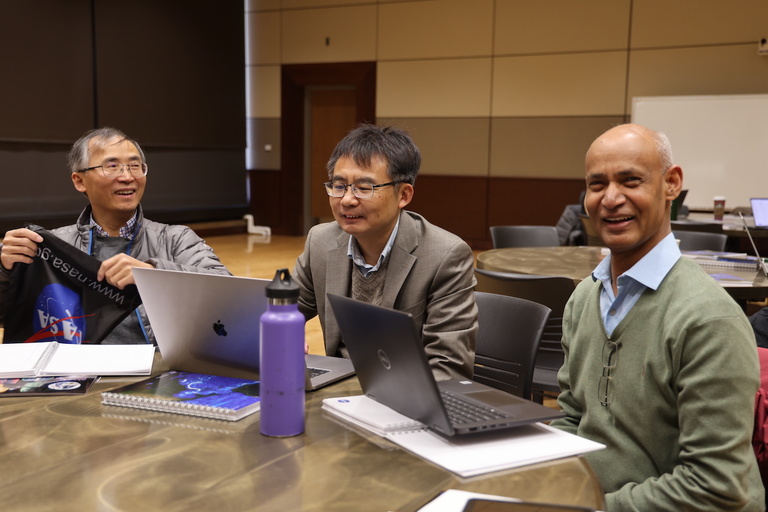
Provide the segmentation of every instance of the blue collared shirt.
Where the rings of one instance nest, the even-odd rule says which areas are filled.
[[[397,222],[376,264],[372,265],[366,263],[359,249],[357,242],[353,236],[350,237],[347,255],[354,263],[364,277],[368,277],[372,273],[378,270],[383,262],[391,251],[399,228],[399,216]]]
[[[607,334],[610,336],[615,328],[626,316],[646,289],[656,290],[671,269],[682,255],[671,232],[647,254],[626,272],[617,278],[617,288],[618,292],[615,296],[612,288],[610,267],[611,259],[610,254],[596,267],[592,274],[593,280],[600,280],[602,284],[600,299],[601,316],[603,320]]]

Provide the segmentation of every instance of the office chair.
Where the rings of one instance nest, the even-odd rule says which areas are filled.
[[[684,231],[676,230],[672,232],[675,238],[680,240],[679,249],[685,251],[711,250],[720,252],[724,251],[727,239],[727,235],[720,233],[714,233],[694,231]]]
[[[510,296],[481,292],[474,292],[479,313],[479,328],[476,349],[473,380],[527,399],[531,399],[533,372],[540,339],[550,313],[550,308],[534,302]]]
[[[500,248],[519,247],[537,247],[560,246],[557,229],[553,226],[524,226],[510,225],[508,226],[491,226],[490,230],[494,249]]]
[[[672,230],[676,232],[681,231],[689,231],[723,234],[723,226],[721,223],[692,221],[688,220],[683,221],[677,220],[679,221],[671,221]]]
[[[557,373],[563,363],[564,355],[561,344],[562,334],[562,319],[565,306],[575,287],[574,281],[567,277],[518,274],[485,270],[475,268],[477,282],[476,291],[493,293],[521,298],[547,306],[551,311],[542,334],[536,359],[532,384],[532,395],[534,400],[541,403],[545,393],[559,393],[560,389],[557,380]]]

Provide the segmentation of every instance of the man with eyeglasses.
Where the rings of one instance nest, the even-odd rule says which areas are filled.
[[[586,455],[606,493],[606,511],[750,511],[765,510],[764,492],[751,443],[755,397],[759,384],[759,369],[754,336],[743,311],[721,286],[692,261],[682,258],[670,229],[671,202],[682,190],[683,172],[673,161],[667,136],[638,125],[616,126],[597,138],[586,153],[586,211],[610,253],[596,268],[591,277],[578,285],[566,307],[563,323],[565,362],[558,376],[561,392],[557,400],[567,417],[553,421],[551,425],[605,444],[608,448]]]
[[[361,125],[346,136],[336,147],[327,165],[330,181],[324,184],[335,221],[315,226],[308,233],[304,251],[297,260],[293,275],[301,290],[299,308],[308,320],[319,314],[327,355],[348,356],[333,314],[325,299],[328,292],[412,313],[420,325],[424,347],[434,375],[438,379],[472,377],[477,329],[477,310],[474,299],[473,254],[468,245],[458,237],[431,224],[419,214],[404,210],[413,198],[415,181],[421,162],[420,152],[408,134],[397,128]]]
[[[144,218],[140,202],[145,189],[148,169],[144,153],[138,143],[117,129],[106,127],[90,131],[74,143],[67,158],[74,187],[88,198],[89,204],[83,211],[75,224],[51,230],[57,237],[102,261],[97,278],[121,289],[134,282],[132,268],[140,267],[221,274],[230,274],[209,246],[186,226],[161,224]],[[4,304],[12,267],[16,263],[28,264],[37,253],[37,244],[43,240],[40,235],[26,228],[7,231],[0,250],[0,304]],[[155,343],[143,306],[132,313],[103,340],[102,344],[135,343]],[[5,313],[0,307],[0,316]]]

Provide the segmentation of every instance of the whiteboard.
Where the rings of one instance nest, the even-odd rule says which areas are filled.
[[[712,209],[714,196],[726,196],[726,210],[739,206],[749,206],[751,197],[768,197],[768,94],[749,95],[674,96],[633,97],[632,122],[665,133],[670,139],[675,163],[683,168],[684,188],[690,190],[684,203],[692,209]]]

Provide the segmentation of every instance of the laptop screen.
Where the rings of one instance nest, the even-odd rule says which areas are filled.
[[[751,198],[751,205],[755,226],[756,227],[768,227],[768,198]]]

